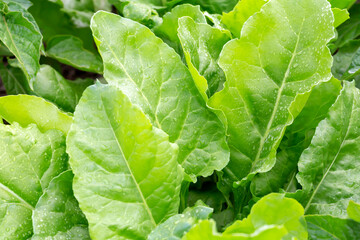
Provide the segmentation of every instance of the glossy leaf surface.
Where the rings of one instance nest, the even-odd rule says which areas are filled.
[[[33,18],[22,5],[15,2],[10,2],[7,4],[1,1],[0,4],[0,39],[16,57],[28,80],[32,80],[35,76],[40,67],[39,61],[40,59],[40,51],[42,47],[42,36],[38,27]]]
[[[305,0],[300,3],[295,0],[274,0],[263,6],[262,11],[250,18],[244,25],[241,38],[237,40],[233,40],[225,45],[220,57],[219,64],[225,72],[227,79],[224,89],[220,92],[215,94],[208,102],[211,107],[222,110],[225,114],[228,122],[229,145],[231,149],[231,159],[228,168],[240,183],[252,177],[255,173],[268,171],[275,165],[276,149],[284,133],[285,127],[291,123],[293,117],[290,108],[293,102],[299,94],[303,94],[310,90],[316,84],[329,80],[331,76],[330,70],[332,62],[332,58],[326,44],[334,36],[333,27],[333,17],[329,3],[324,0]]]
[[[225,24],[228,29],[230,30],[234,37],[239,38],[240,38],[242,28],[244,24],[251,16],[260,11],[263,5],[269,1],[267,0],[242,0],[241,2],[240,0],[232,11],[228,13],[224,13],[221,20],[223,24]]]
[[[26,239],[31,237],[33,231],[32,212],[35,209],[40,197],[49,185],[52,179],[62,172],[67,169],[67,155],[65,151],[65,137],[60,131],[52,130],[42,133],[33,124],[26,128],[21,128],[17,123],[10,126],[6,125],[0,125],[0,149],[1,153],[0,176],[0,238],[5,239]]]
[[[185,209],[183,213],[175,215],[170,218],[160,225],[149,235],[148,240],[166,239],[173,240],[180,239],[190,230],[193,225],[198,223],[202,220],[208,219],[211,214],[213,210],[210,208],[199,204],[191,208]]]
[[[92,25],[93,33],[104,62],[105,78],[109,84],[117,85],[130,99],[133,103],[139,105],[143,111],[151,120],[153,125],[165,131],[169,136],[170,141],[179,144],[179,156],[178,160],[184,168],[186,173],[194,180],[195,176],[210,176],[214,170],[221,170],[228,162],[229,154],[225,136],[225,128],[215,114],[209,109],[195,85],[189,72],[175,52],[158,38],[147,28],[135,22],[110,13],[100,12],[93,16]]]
[[[360,131],[359,127],[360,111],[360,91],[356,88],[354,83],[345,82],[345,86],[342,91],[338,99],[330,109],[326,118],[320,122],[316,130],[310,146],[302,154],[298,164],[299,170],[297,178],[303,189],[304,195],[301,201],[305,208],[306,214],[330,214],[336,217],[347,217],[346,209],[350,199],[356,201],[360,201],[358,170],[360,166],[357,156],[360,154]]]
[[[177,146],[169,142],[167,134],[151,125],[149,120],[138,107],[132,104],[126,96],[120,90],[113,86],[102,85],[98,83],[86,90],[74,114],[74,122],[68,135],[67,143],[71,166],[75,175],[73,187],[75,195],[89,222],[91,239],[144,239],[158,224],[177,212],[179,205],[179,194],[183,173],[176,160],[177,154]]]
[[[56,106],[48,102],[41,98],[35,96],[27,95],[16,95],[12,96],[5,96],[0,98],[0,116],[8,122],[11,123],[18,122],[22,127],[26,127],[30,124],[35,123],[42,132],[52,129],[56,129],[61,131],[65,134],[67,133],[72,123],[72,117],[59,110]]]

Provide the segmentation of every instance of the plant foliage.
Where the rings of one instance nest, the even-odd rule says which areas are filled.
[[[22,240],[31,239],[76,239],[221,240],[244,240],[331,239],[352,240],[360,237],[360,46],[360,4],[353,0],[85,0],[78,1],[57,0],[0,0],[0,76],[5,92],[0,100],[0,239]]]

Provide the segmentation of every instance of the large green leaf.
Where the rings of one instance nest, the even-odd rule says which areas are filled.
[[[208,219],[211,214],[213,210],[210,208],[199,203],[193,207],[185,209],[183,213],[175,215],[170,218],[163,223],[158,226],[152,232],[148,237],[148,240],[156,240],[160,239],[165,240],[179,240],[190,230],[193,225],[198,223],[202,220]]]
[[[81,70],[85,71],[98,73],[102,73],[103,68],[101,59],[99,55],[89,51],[89,50],[83,48],[82,40],[76,37],[69,35],[63,35],[61,36],[57,36],[48,41],[47,46],[46,52],[48,56],[53,58],[57,60],[62,63],[69,65]]]
[[[329,240],[352,240],[357,239],[360,235],[360,224],[352,220],[346,219],[337,218],[329,215],[309,215],[305,217],[309,234],[309,239],[312,240],[326,239]]]
[[[158,224],[177,212],[179,205],[179,196],[181,183],[183,176],[181,168],[176,161],[177,153],[177,146],[169,142],[168,135],[161,130],[153,127],[148,119],[137,106],[131,104],[128,98],[116,87],[98,83],[86,90],[77,107],[74,117],[74,121],[67,138],[67,150],[70,156],[70,163],[75,175],[74,182],[74,193],[89,222],[90,234],[93,239],[144,239]]]
[[[98,12],[93,18],[91,27],[97,44],[103,59],[105,78],[109,84],[118,85],[133,103],[139,105],[144,112],[151,120],[153,125],[163,130],[169,135],[170,141],[179,144],[179,156],[178,160],[184,168],[186,173],[195,181],[195,176],[210,176],[214,170],[220,170],[228,163],[229,153],[225,137],[225,128],[215,114],[209,109],[195,85],[189,72],[175,52],[158,38],[147,28],[135,22],[110,13]]]
[[[212,27],[207,24],[197,23],[190,17],[184,17],[179,20],[179,24],[178,35],[183,48],[187,64],[195,82],[199,90],[202,94],[206,93],[209,98],[211,96],[216,92],[222,89],[225,81],[225,75],[224,73],[217,63],[221,51],[226,42],[230,41],[230,37],[224,32],[218,29]]]
[[[303,197],[301,201],[305,208],[306,214],[330,214],[336,217],[347,217],[346,210],[349,200],[360,201],[360,179],[358,173],[358,169],[360,169],[360,163],[357,159],[360,153],[360,122],[360,91],[356,89],[354,83],[344,82],[345,85],[338,99],[330,109],[326,118],[319,123],[310,146],[302,154],[298,164],[299,170],[297,178],[303,189]]]
[[[232,11],[228,13],[224,13],[221,22],[226,25],[226,26],[236,38],[239,38],[241,34],[241,30],[245,22],[253,15],[258,12],[259,12],[263,5],[269,1],[270,0],[240,0]]]
[[[195,22],[200,23],[206,23],[205,17],[201,11],[199,6],[195,6],[188,4],[185,4],[174,7],[172,11],[167,13],[163,16],[163,23],[154,29],[155,34],[163,39],[165,43],[166,43],[171,47],[175,49],[180,54],[182,49],[181,46],[180,41],[178,37],[178,20],[182,17],[187,16],[192,18]]]
[[[216,233],[214,223],[211,221],[202,221],[193,228],[185,235],[184,239],[265,239],[307,239],[308,234],[307,234],[305,221],[303,220],[304,211],[303,207],[294,199],[285,198],[283,194],[277,194],[273,193],[266,196],[261,199],[253,206],[249,215],[246,219],[238,220],[224,231],[223,235]]]
[[[73,112],[84,90],[90,85],[94,83],[94,80],[90,79],[80,79],[73,81],[66,80],[63,76],[50,66],[48,65],[42,65],[33,83],[34,92],[38,95],[55,104],[63,110],[69,112]]]
[[[22,128],[16,123],[10,126],[6,125],[0,125],[0,153],[1,151],[0,166],[0,239],[28,239],[33,234],[33,229],[41,228],[40,224],[44,224],[48,226],[47,231],[42,236],[47,237],[74,226],[78,223],[85,223],[81,228],[86,230],[86,222],[79,210],[73,211],[71,215],[65,216],[63,220],[69,223],[63,226],[60,222],[53,222],[55,218],[46,218],[47,222],[41,223],[41,219],[46,220],[44,218],[53,214],[50,209],[44,209],[45,205],[57,205],[59,210],[65,207],[65,203],[62,199],[72,200],[69,203],[75,204],[72,209],[76,210],[76,201],[70,191],[62,192],[54,189],[54,183],[69,189],[69,184],[63,186],[58,180],[52,181],[57,175],[68,169],[67,156],[65,149],[65,137],[60,131],[54,130],[50,130],[42,134],[34,124],[26,128]],[[54,194],[50,199],[45,196],[49,193]],[[32,211],[41,213],[32,217]]]
[[[31,81],[35,76],[40,67],[39,61],[40,59],[40,51],[42,48],[42,36],[39,29],[31,15],[19,4],[15,2],[10,2],[7,4],[0,0],[0,39],[16,57],[28,80]]]
[[[52,129],[56,129],[61,131],[66,134],[68,131],[72,123],[72,119],[73,118],[62,112],[54,105],[48,102],[41,98],[35,96],[25,95],[14,95],[8,96],[0,97],[0,116],[8,122],[11,123],[18,122],[21,126],[25,127],[33,123],[37,124],[37,125],[41,131],[46,131]]]
[[[269,171],[275,165],[276,149],[284,133],[286,126],[292,122],[294,112],[290,111],[291,106],[297,103],[299,95],[308,92],[314,85],[331,79],[331,71],[332,57],[326,45],[329,40],[334,36],[333,17],[329,3],[324,0],[304,0],[300,2],[296,0],[273,0],[263,6],[261,11],[244,23],[241,39],[231,41],[225,45],[220,57],[219,64],[223,69],[227,78],[224,89],[213,96],[208,102],[211,107],[222,110],[225,114],[228,122],[229,145],[231,149],[231,159],[227,169],[240,181],[250,178],[257,173]]]
[[[297,172],[297,164],[302,152],[308,147],[315,132],[315,129],[321,120],[325,118],[330,108],[336,100],[341,90],[341,82],[333,77],[329,82],[322,83],[314,87],[310,93],[307,101],[303,109],[291,125],[287,129],[285,133],[285,137],[279,147],[280,148],[276,156],[276,164],[269,172],[256,175],[251,183],[252,193],[257,196],[261,196],[273,192],[277,192],[281,189],[285,189],[286,193],[296,189],[296,181],[295,177]]]

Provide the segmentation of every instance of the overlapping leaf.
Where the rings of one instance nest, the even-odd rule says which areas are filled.
[[[303,187],[304,197],[300,199],[305,208],[306,214],[330,214],[336,217],[347,217],[346,209],[350,199],[356,201],[360,201],[360,181],[358,171],[360,168],[360,162],[357,160],[360,153],[360,131],[359,127],[360,111],[360,91],[355,88],[354,82],[351,83],[345,82],[345,86],[342,91],[340,96],[330,109],[327,117],[319,123],[310,146],[302,154],[298,164],[299,170],[297,177],[298,181]]]
[[[269,1],[267,0],[242,0],[241,2],[240,0],[232,11],[228,13],[224,13],[221,20],[236,38],[239,38],[241,34],[241,30],[245,22],[253,15],[257,12],[259,12],[263,5]]]
[[[285,198],[283,194],[271,194],[264,197],[253,206],[249,215],[246,219],[240,220],[237,221],[225,230],[223,234],[216,233],[214,221],[205,220],[196,225],[185,235],[183,239],[220,239],[285,239],[307,239],[308,234],[307,234],[305,221],[303,220],[304,211],[303,207],[294,199]]]
[[[179,195],[183,173],[176,160],[177,154],[177,146],[169,142],[169,137],[163,131],[152,126],[149,120],[138,107],[132,104],[126,96],[120,90],[113,86],[102,85],[98,83],[86,90],[75,111],[73,124],[67,138],[67,150],[71,158],[70,163],[75,175],[74,182],[74,191],[79,203],[89,222],[90,234],[93,239],[145,239],[150,232],[158,224],[177,212],[179,205]]]
[[[310,144],[316,128],[321,120],[323,120],[327,115],[329,109],[336,100],[341,90],[341,82],[333,77],[329,82],[322,83],[314,87],[310,93],[306,103],[300,114],[296,118],[292,124],[288,127],[285,133],[285,137],[279,147],[276,157],[276,163],[273,169],[266,173],[262,173],[254,177],[251,184],[252,193],[257,196],[261,196],[273,192],[278,192],[281,188],[287,192],[295,191],[297,182],[295,177],[297,172],[297,163],[302,153]]]
[[[329,3],[324,0],[305,0],[300,2],[293,0],[273,0],[263,6],[262,10],[247,21],[244,25],[241,38],[230,42],[226,44],[221,54],[219,62],[225,73],[227,78],[224,89],[209,100],[209,105],[224,112],[228,123],[229,145],[231,149],[231,159],[227,168],[237,178],[233,180],[245,180],[257,173],[269,171],[275,164],[276,149],[284,133],[285,128],[293,119],[290,107],[299,94],[305,93],[318,83],[329,80],[331,76],[330,70],[332,62],[330,53],[326,46],[327,42],[334,36],[333,27],[333,17]]]
[[[224,73],[217,63],[221,51],[226,42],[227,42],[231,39],[227,34],[220,30],[212,27],[206,24],[197,23],[189,17],[184,17],[179,20],[178,36],[182,45],[187,64],[194,80],[201,94],[207,94],[203,96],[206,99],[211,96],[216,92],[222,89],[225,81],[225,75]]]
[[[50,66],[48,65],[42,65],[33,83],[33,88],[35,93],[45,99],[55,104],[60,108],[65,111],[69,112],[73,112],[84,90],[89,86],[95,82],[91,79],[80,79],[73,81],[66,80],[63,76]]]
[[[55,129],[62,131],[65,135],[67,133],[72,123],[72,118],[60,110],[54,105],[41,98],[35,96],[27,95],[13,95],[11,96],[5,96],[0,98],[0,116],[8,122],[11,123],[18,122],[22,127],[26,127],[31,124],[36,124],[41,131],[45,131]]]
[[[208,176],[215,170],[220,170],[227,164],[229,155],[228,149],[225,139],[225,128],[215,114],[207,108],[206,104],[194,83],[190,74],[177,54],[152,33],[149,29],[137,23],[106,12],[98,12],[93,18],[91,27],[97,44],[104,62],[104,76],[108,83],[119,86],[133,103],[139,105],[155,126],[162,129],[169,135],[170,141],[179,144],[179,160],[186,172],[194,181],[195,176]]]
[[[81,70],[86,71],[98,73],[102,73],[102,68],[103,68],[101,59],[99,55],[92,52],[86,49],[84,49],[82,41],[78,38],[70,35],[64,35],[62,36],[57,36],[48,41],[46,51],[47,55],[65,64],[67,64]]]
[[[86,220],[83,215],[79,210],[76,199],[73,197],[71,189],[71,172],[55,178],[68,168],[67,161],[67,155],[65,151],[65,137],[60,131],[54,130],[50,130],[42,134],[34,124],[26,128],[21,128],[17,123],[10,126],[4,125],[0,125],[0,150],[1,154],[0,175],[0,238],[5,239],[29,239],[33,234],[39,234],[44,238],[62,235],[74,228],[77,228],[83,233],[73,232],[72,236],[75,238],[82,237],[86,240],[87,232],[87,225]],[[61,221],[53,221],[56,214]],[[63,181],[66,176],[70,177],[70,181]],[[55,214],[52,207],[57,206]],[[52,217],[52,221],[42,222],[45,219],[50,220]],[[65,206],[64,200],[68,201],[68,205]],[[66,189],[66,191],[62,191],[58,188]],[[33,211],[36,213],[32,216]],[[70,215],[67,211],[71,211]],[[64,222],[68,224],[61,224]]]
[[[42,48],[42,37],[40,30],[32,16],[27,11],[23,6],[15,2],[10,2],[7,4],[0,0],[0,39],[16,57],[28,80],[31,81],[36,75],[40,67],[39,61],[40,59],[40,51]]]

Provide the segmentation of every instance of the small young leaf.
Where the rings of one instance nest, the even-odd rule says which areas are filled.
[[[334,27],[336,28],[342,24],[343,23],[351,17],[349,17],[349,13],[346,9],[332,8],[332,9],[334,16],[335,21],[334,22]]]
[[[240,0],[232,11],[228,13],[224,13],[222,19],[222,23],[226,25],[226,26],[236,38],[240,38],[241,32],[241,30],[244,24],[251,16],[260,11],[263,5],[269,1],[270,0],[242,0],[241,2]]]
[[[0,116],[8,122],[11,123],[18,122],[22,127],[26,127],[30,124],[35,123],[40,130],[44,132],[51,129],[56,129],[61,131],[66,135],[72,123],[72,118],[66,114],[60,111],[56,106],[49,102],[48,102],[41,98],[35,96],[25,95],[14,95],[8,96],[0,97]]]
[[[163,39],[165,43],[167,43],[170,47],[174,48],[176,52],[181,53],[181,46],[180,41],[178,37],[178,20],[182,17],[187,16],[192,18],[195,22],[200,23],[206,23],[206,19],[201,11],[199,6],[195,6],[187,4],[183,4],[175,7],[172,11],[167,13],[163,16],[163,23],[154,29],[155,34]]]
[[[307,238],[306,224],[303,218],[304,210],[302,206],[294,199],[285,198],[283,194],[269,194],[261,199],[253,206],[249,215],[246,219],[240,220],[237,221],[225,230],[223,234],[216,233],[215,227],[215,223],[211,220],[202,221],[194,226],[184,237],[183,239],[189,240],[202,239],[244,239],[297,239],[302,240]]]
[[[156,227],[148,237],[148,240],[156,240],[160,239],[167,240],[179,240],[189,231],[192,226],[196,224],[202,220],[205,220],[209,218],[213,210],[211,208],[207,207],[202,204],[198,204],[193,207],[185,209],[183,213],[175,215],[171,217],[163,223]]]
[[[199,90],[203,95],[205,93],[209,97],[223,88],[223,83],[226,81],[224,73],[217,63],[221,51],[226,42],[227,42],[231,39],[227,34],[220,30],[212,27],[207,24],[197,23],[189,17],[183,17],[179,19],[179,24],[178,35],[183,48],[187,64],[195,82]],[[201,80],[205,77],[205,81]]]
[[[46,52],[48,56],[53,58],[57,60],[62,63],[72,66],[75,68],[85,71],[97,73],[102,73],[103,69],[103,65],[100,56],[88,50],[83,48],[83,44],[80,38],[69,35],[65,35],[61,36],[56,36],[48,41],[47,46]]]

